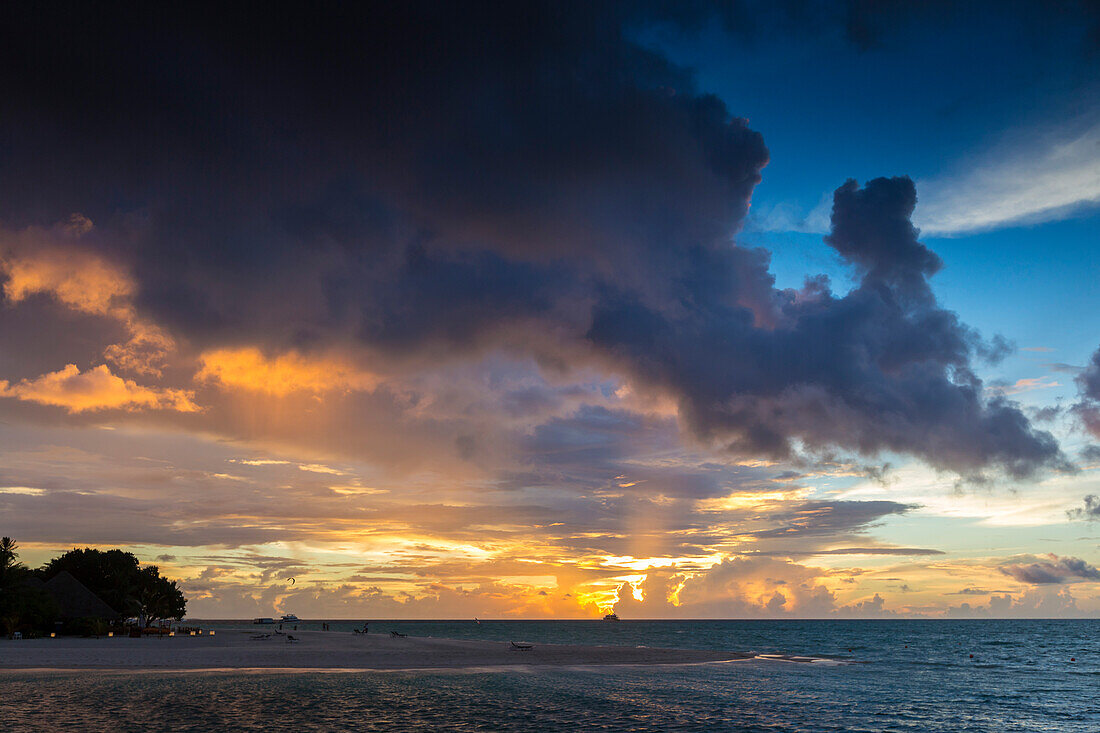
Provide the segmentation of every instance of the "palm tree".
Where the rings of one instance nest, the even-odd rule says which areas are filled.
[[[18,546],[14,539],[4,536],[0,541],[0,591],[16,586],[17,582],[22,580],[26,572],[26,568],[18,560]]]
[[[16,563],[17,551],[17,544],[13,538],[5,537],[0,538],[0,573]]]

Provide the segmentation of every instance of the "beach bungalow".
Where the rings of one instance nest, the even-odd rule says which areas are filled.
[[[57,604],[61,620],[69,620],[87,618],[101,619],[105,621],[118,621],[121,616],[105,602],[67,571],[60,571],[50,579],[39,586],[53,597]]]

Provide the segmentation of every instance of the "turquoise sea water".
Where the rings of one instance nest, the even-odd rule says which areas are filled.
[[[0,729],[16,731],[93,730],[375,731],[380,730],[518,731],[595,730],[768,731],[1100,731],[1100,621],[847,621],[547,622],[371,622],[371,632],[397,630],[411,635],[569,643],[687,647],[810,655],[854,664],[806,664],[760,659],[723,664],[656,667],[524,668],[490,671],[355,673],[79,673],[8,672],[0,676]],[[351,629],[352,623],[333,622],[333,629]],[[320,622],[303,622],[298,628],[320,628]]]

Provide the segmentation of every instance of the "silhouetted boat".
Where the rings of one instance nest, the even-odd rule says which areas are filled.
[[[609,613],[603,617],[603,621],[620,621],[619,617],[614,613]]]
[[[298,623],[300,620],[296,615],[292,614],[286,614],[281,617],[280,621],[286,623]]]
[[[261,618],[254,618],[253,624],[271,625],[275,624],[275,619],[267,617],[263,617]]]

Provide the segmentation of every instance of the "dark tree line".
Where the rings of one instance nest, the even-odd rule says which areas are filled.
[[[44,581],[62,571],[68,571],[122,616],[138,618],[143,626],[161,620],[183,618],[187,603],[176,583],[160,576],[158,567],[154,565],[141,566],[133,554],[116,549],[105,551],[87,548],[72,550],[46,563],[37,573]]]
[[[154,565],[141,566],[135,555],[116,549],[105,551],[88,548],[72,550],[51,560],[37,570],[31,570],[18,560],[17,543],[5,536],[0,542],[0,618],[8,634],[22,626],[43,631],[59,617],[61,611],[49,593],[27,583],[32,576],[47,581],[61,571],[67,571],[101,599],[123,618],[136,618],[142,627],[163,620],[182,618],[186,610],[186,600],[176,582],[160,576],[158,567]]]
[[[32,571],[18,560],[18,545],[12,538],[4,537],[0,541],[0,628],[7,634],[25,629],[30,630],[43,630],[57,618],[59,610],[52,596],[43,590],[28,586],[27,581],[32,575]]]

